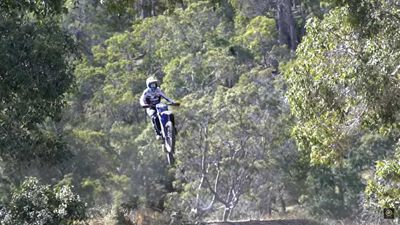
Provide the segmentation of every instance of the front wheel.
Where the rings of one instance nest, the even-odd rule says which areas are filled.
[[[165,137],[164,141],[165,145],[165,149],[167,153],[168,158],[168,162],[171,166],[174,162],[174,156],[173,156],[175,148],[175,130],[171,121],[165,125]]]
[[[167,155],[167,159],[168,165],[172,166],[173,164],[174,166],[175,160],[173,153],[169,153],[168,151]]]

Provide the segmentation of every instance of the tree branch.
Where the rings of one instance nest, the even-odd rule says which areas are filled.
[[[228,205],[228,203],[223,199],[222,198],[217,192],[216,190],[217,190],[218,183],[219,179],[220,171],[219,168],[217,174],[215,181],[214,186],[213,188],[210,182],[206,176],[204,176],[205,181],[208,186],[208,188],[214,196],[216,200],[225,205]]]

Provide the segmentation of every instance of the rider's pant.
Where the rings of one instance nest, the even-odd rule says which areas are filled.
[[[161,127],[160,122],[158,118],[156,113],[156,109],[154,108],[147,108],[146,111],[147,115],[150,117],[152,122],[153,128],[158,135],[161,134]]]

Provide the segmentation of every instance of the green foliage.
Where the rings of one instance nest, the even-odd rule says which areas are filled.
[[[0,115],[0,199],[18,206],[8,209],[8,224],[20,224],[35,217],[43,224],[68,224],[85,218],[82,201],[66,187],[73,184],[82,197],[94,211],[110,210],[121,218],[122,209],[129,211],[128,201],[134,199],[134,207],[142,206],[182,212],[197,218],[241,219],[251,216],[261,217],[276,211],[284,212],[286,208],[299,200],[318,217],[346,217],[358,211],[357,204],[363,177],[370,173],[370,165],[378,159],[376,175],[369,183],[367,191],[371,205],[393,206],[397,195],[398,159],[387,160],[392,156],[399,116],[398,65],[399,57],[398,10],[388,1],[369,0],[355,1],[307,0],[303,1],[225,0],[99,0],[13,1],[6,0],[0,2]],[[178,131],[176,168],[168,170],[160,143],[155,141],[149,121],[138,102],[148,76],[157,76],[168,96],[182,102],[182,107],[174,109]],[[291,52],[285,45],[285,38],[304,35],[303,23],[312,15],[320,18],[308,20],[307,34],[297,52],[297,58],[282,68],[286,76],[286,82],[277,67],[291,58]],[[32,178],[11,196],[9,192],[13,183],[18,183],[25,174],[41,176],[44,180],[58,182],[57,187],[43,186]],[[84,54],[75,67],[70,62],[76,58],[76,49]],[[298,152],[290,133],[294,121],[293,133],[302,152]],[[68,94],[76,77],[75,92]],[[284,97],[288,84],[289,105]],[[327,163],[335,166],[310,165],[310,160],[314,164]],[[179,192],[170,193],[173,179],[174,188]],[[59,26],[61,21],[68,34]],[[291,109],[297,121],[288,113]],[[292,34],[285,26],[295,29]],[[329,9],[329,14],[321,15]]]
[[[63,93],[69,89],[67,83],[54,95],[59,102],[35,108],[28,107],[32,114],[22,113],[18,121],[39,119],[31,123],[39,131],[28,130],[33,140],[40,144],[47,158],[59,150],[48,150],[48,146],[55,146],[59,149],[66,143],[73,155],[61,165],[57,176],[65,182],[74,184],[92,207],[113,204],[113,208],[137,194],[149,206],[158,206],[158,200],[164,199],[170,180],[159,143],[154,142],[149,122],[137,103],[147,76],[157,76],[162,82],[162,88],[170,96],[182,101],[183,107],[175,110],[179,132],[177,150],[178,170],[173,170],[179,179],[174,184],[182,191],[172,195],[168,206],[197,212],[197,216],[220,216],[219,205],[232,212],[231,218],[239,218],[248,212],[247,206],[260,213],[278,205],[271,200],[276,197],[283,201],[300,198],[319,216],[346,216],[353,212],[356,197],[362,187],[359,175],[376,159],[382,159],[391,153],[390,142],[383,138],[365,135],[370,128],[390,133],[396,120],[391,114],[397,111],[397,99],[388,93],[397,93],[395,78],[386,79],[382,72],[396,70],[397,55],[387,50],[376,53],[383,46],[396,46],[387,36],[397,37],[395,23],[388,23],[389,30],[378,30],[378,39],[369,38],[354,24],[351,7],[337,8],[324,18],[311,20],[307,31],[308,35],[298,50],[298,58],[285,68],[289,89],[289,98],[294,114],[300,119],[294,131],[302,152],[298,153],[288,133],[293,122],[283,96],[286,85],[277,71],[278,64],[290,58],[289,50],[279,44],[275,17],[278,1],[207,1],[203,0],[165,1],[99,1],[81,0],[77,4],[70,0],[66,5],[71,12],[64,18],[64,25],[76,38],[85,56],[76,66],[77,91],[68,97],[69,108],[60,124],[52,126],[50,121],[38,126],[45,118],[58,116],[57,108],[65,103]],[[296,24],[301,26],[309,14],[321,15],[320,1],[291,1]],[[27,90],[24,96],[33,98],[41,92],[26,84],[21,90]],[[334,168],[309,166],[310,157],[314,163],[340,163]],[[34,54],[28,54],[27,58],[38,58],[42,63],[52,60],[35,55],[39,50],[35,48]],[[47,27],[45,19],[37,17],[39,26],[34,22],[30,26]],[[44,90],[46,77],[39,77],[39,82],[34,84]],[[336,7],[338,3],[323,1],[324,8]],[[47,41],[45,33],[57,33],[45,28],[39,37]],[[373,22],[385,24],[389,21],[384,17]],[[2,115],[18,117],[7,110]],[[381,69],[378,62],[389,62]],[[25,39],[21,35],[21,43],[33,42]],[[54,46],[64,46],[60,40]],[[357,140],[358,136],[364,136],[365,140]],[[9,102],[14,102],[12,92]],[[25,134],[13,131],[13,135]],[[379,156],[380,149],[386,153]],[[62,134],[67,136],[60,142]]]
[[[300,160],[296,161],[295,172],[291,174],[297,178],[296,187],[300,203],[304,205],[309,213],[320,218],[347,218],[358,214],[362,211],[363,204],[361,204],[364,198],[361,193],[366,186],[367,180],[372,172],[370,168],[375,161],[391,157],[393,153],[393,145],[395,142],[392,135],[368,134],[363,134],[361,138],[352,140],[352,146],[342,163],[338,166],[328,166],[324,165],[310,166],[310,156],[305,152],[301,152]]]
[[[400,37],[398,32],[399,18],[399,11],[394,7],[393,2],[368,0],[361,2],[357,1],[341,2],[341,6],[333,10],[321,20],[314,18],[308,21],[307,33],[297,51],[297,59],[283,67],[289,87],[287,93],[293,113],[297,117],[298,121],[293,133],[303,153],[309,156],[313,164],[326,164],[339,168],[345,164],[345,159],[351,152],[355,141],[364,134],[372,132],[378,132],[385,136],[394,135],[394,140],[398,139],[399,111],[400,107],[398,86],[399,80],[398,52]],[[375,176],[370,182],[366,191],[372,203],[382,207],[393,204],[399,197],[397,190],[397,160],[385,160],[377,163]],[[369,162],[380,158],[375,155],[371,158],[367,157]]]
[[[308,26],[309,35],[305,37],[297,52],[298,58],[293,64],[288,64],[286,75],[289,86],[288,95],[293,112],[300,121],[294,131],[299,145],[303,149],[307,149],[311,148],[312,161],[318,161],[326,163],[338,156],[343,151],[337,143],[343,141],[340,137],[338,125],[344,123],[342,114],[344,114],[346,108],[349,108],[354,101],[353,96],[341,90],[348,85],[341,83],[351,80],[346,78],[353,75],[346,75],[355,71],[350,66],[356,63],[344,64],[342,61],[355,59],[349,55],[338,54],[336,58],[332,51],[335,50],[340,42],[338,37],[350,37],[350,26],[342,21],[336,20],[340,18],[345,18],[344,10],[333,12],[321,22],[317,19],[313,19]],[[331,32],[322,33],[321,29],[331,27],[336,25],[338,34]],[[313,126],[313,124],[318,124],[321,120],[328,126]],[[322,54],[318,51],[332,52],[332,54]],[[314,34],[319,39],[314,39]]]
[[[297,155],[288,131],[291,121],[283,96],[284,88],[282,77],[274,77],[273,72],[277,67],[279,61],[290,57],[288,50],[276,43],[277,30],[274,20],[262,15],[250,19],[236,15],[228,1],[184,1],[182,8],[178,7],[164,15],[154,16],[135,21],[130,29],[115,34],[91,49],[89,54],[76,68],[78,92],[71,99],[71,107],[66,116],[68,120],[65,130],[69,135],[68,142],[76,156],[70,170],[83,172],[73,174],[73,183],[78,184],[91,205],[119,204],[135,195],[140,195],[142,201],[154,206],[160,198],[164,199],[171,180],[166,172],[165,157],[158,143],[154,141],[152,130],[137,102],[145,86],[146,76],[157,76],[161,81],[161,87],[168,95],[182,102],[182,107],[175,109],[179,133],[176,153],[180,168],[186,172],[180,175],[181,170],[173,171],[180,179],[175,184],[183,193],[175,193],[185,201],[181,203],[172,198],[167,207],[198,210],[197,216],[212,215],[209,210],[203,210],[215,195],[207,188],[205,179],[200,187],[202,150],[209,148],[205,154],[208,180],[213,183],[219,173],[219,186],[217,192],[219,196],[227,196],[231,187],[235,191],[227,199],[215,201],[214,210],[221,204],[227,209],[238,206],[238,201],[250,203],[248,195],[261,198],[256,208],[260,213],[263,209],[261,202],[273,196],[283,195],[293,181],[286,173],[291,170]],[[259,185],[268,190],[268,196],[258,189]],[[88,29],[92,32],[102,34],[94,30]],[[239,212],[246,212],[243,207]]]
[[[36,178],[31,177],[28,178],[13,192],[11,200],[5,207],[6,211],[4,216],[1,220],[1,224],[7,225],[16,224],[32,224],[55,225],[75,224],[74,222],[86,220],[86,208],[85,203],[80,200],[79,196],[73,193],[70,186],[51,187],[48,185],[41,185]]]
[[[71,61],[76,55],[73,41],[69,35],[59,27],[55,18],[38,19],[22,18],[19,22],[16,14],[22,14],[32,12],[38,16],[56,15],[61,12],[63,1],[45,1],[41,3],[34,1],[18,1],[18,5],[15,1],[1,1],[0,10],[7,12],[0,23],[0,32],[4,35],[0,36],[0,70],[2,71],[0,83],[0,122],[2,131],[0,137],[0,157],[11,162],[15,160],[29,160],[39,158],[46,158],[53,162],[61,159],[52,157],[62,151],[62,141],[58,134],[50,135],[36,126],[41,123],[47,118],[60,119],[61,110],[65,103],[63,99],[64,95],[70,88],[73,82],[72,66]]]
[[[394,45],[393,37],[387,40],[388,33],[395,31],[390,28],[394,23],[388,20],[382,21],[382,23],[387,23],[388,29],[382,30],[382,34],[373,39],[366,40],[357,38],[357,33],[348,21],[348,13],[346,7],[331,12],[322,22],[314,18],[309,24],[309,33],[298,50],[298,59],[288,66],[286,70],[287,79],[290,87],[288,94],[293,111],[300,120],[296,130],[296,135],[301,146],[312,146],[312,160],[316,162],[331,163],[340,158],[348,146],[345,145],[347,139],[354,131],[364,128],[378,130],[396,126],[396,110],[399,105],[398,98],[398,90],[393,86],[399,80],[392,75],[397,73],[395,62],[387,58],[397,58],[396,54],[392,54],[384,48],[377,49],[376,46]],[[376,62],[387,62],[384,64]]]
[[[359,194],[362,190],[363,186],[356,170],[349,166],[341,169],[334,169],[322,166],[318,166],[310,169],[306,182],[307,189],[300,198],[301,203],[305,204],[309,208],[307,209],[312,215],[324,218],[345,218],[356,214],[359,209]]]
[[[201,217],[210,216],[221,204],[227,211],[235,207],[235,213],[232,218],[244,210],[238,206],[246,201],[246,195],[252,195],[264,200],[263,196],[268,197],[261,190],[256,189],[261,185],[272,190],[278,189],[280,183],[287,183],[279,177],[273,178],[272,174],[277,174],[282,170],[288,170],[291,165],[283,158],[295,155],[294,149],[289,147],[290,140],[287,140],[289,122],[283,102],[281,90],[276,86],[280,80],[271,76],[271,69],[255,69],[249,73],[241,76],[240,80],[231,88],[220,86],[213,95],[192,94],[185,97],[182,102],[191,102],[190,106],[184,107],[179,110],[178,116],[189,120],[181,126],[185,128],[179,133],[183,137],[193,137],[178,140],[178,149],[190,149],[190,151],[177,151],[178,167],[185,171],[184,175],[177,173],[178,177],[183,176],[186,182],[178,184],[183,189],[180,199],[184,200],[185,206],[196,212],[196,216]],[[224,216],[229,215],[225,211]]]
[[[1,16],[4,17],[22,18],[27,16],[27,13],[31,13],[38,19],[45,19],[45,17],[53,16],[60,14],[65,11],[64,4],[66,0],[47,0],[43,1],[33,0],[19,0],[15,1],[11,0],[5,0],[0,3],[0,8]]]
[[[254,55],[258,58],[265,56],[270,50],[276,42],[277,33],[276,30],[276,25],[274,20],[263,16],[259,16],[250,20],[250,21],[246,27],[245,32],[241,35],[236,38],[236,41],[240,43],[244,46],[251,50]]]
[[[373,209],[378,210],[382,208],[387,207],[399,209],[400,202],[399,200],[400,192],[398,187],[400,183],[400,162],[397,156],[396,159],[376,161],[376,168],[374,176],[369,180],[365,193],[367,197],[366,206]],[[399,149],[396,150],[399,152]]]
[[[77,59],[77,53],[73,39],[59,24],[60,15],[64,12],[64,0],[46,1],[0,1],[0,31],[1,35],[0,40],[0,133],[1,201],[4,202],[11,201],[7,217],[3,224],[23,224],[23,220],[35,219],[35,215],[44,222],[58,224],[57,221],[74,219],[78,215],[73,212],[63,212],[68,209],[62,207],[74,207],[74,203],[62,198],[74,197],[66,187],[62,189],[65,193],[57,191],[60,197],[56,197],[56,192],[47,191],[47,187],[40,189],[36,196],[40,202],[25,196],[25,191],[35,195],[35,190],[29,188],[36,185],[35,181],[26,183],[21,192],[10,193],[13,185],[20,183],[25,174],[39,176],[44,174],[45,180],[59,172],[53,166],[66,160],[72,155],[65,146],[62,132],[59,123],[62,117],[62,110],[66,103],[64,96],[70,91],[74,81],[72,60]],[[60,201],[48,204],[50,211],[56,208],[60,210],[59,215],[40,214],[42,200],[39,191],[47,195],[42,198],[54,198],[50,201]],[[33,201],[31,205],[26,205],[29,201]],[[53,216],[56,222],[51,222]],[[46,171],[47,167],[52,169]]]

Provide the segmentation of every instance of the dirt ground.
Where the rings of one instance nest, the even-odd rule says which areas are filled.
[[[207,223],[207,225],[321,225],[321,224],[315,221],[307,220],[272,220],[268,221],[251,221],[231,222],[219,222]]]

